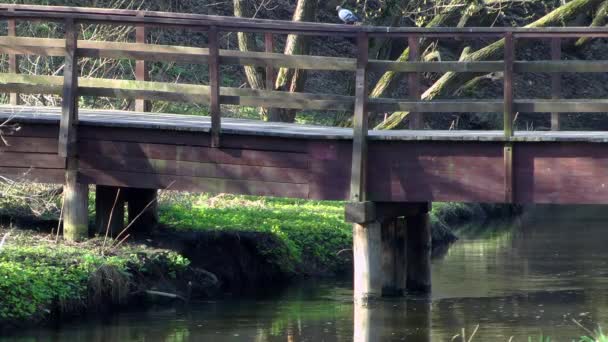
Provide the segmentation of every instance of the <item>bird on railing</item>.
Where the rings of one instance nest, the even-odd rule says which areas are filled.
[[[351,11],[340,6],[337,6],[336,9],[338,11],[338,15],[339,17],[344,23],[349,24],[354,24],[359,23],[361,22],[361,18],[360,18]]]

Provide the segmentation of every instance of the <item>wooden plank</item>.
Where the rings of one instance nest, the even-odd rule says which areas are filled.
[[[0,167],[36,168],[41,169],[64,169],[65,163],[65,159],[60,157],[56,154],[31,153],[11,152],[0,152]]]
[[[377,72],[395,71],[396,72],[432,72],[436,73],[455,72],[495,72],[504,70],[504,63],[501,61],[464,62],[451,61],[435,62],[424,62],[416,61],[402,62],[379,60],[370,60],[369,67],[370,71]]]
[[[8,72],[16,74],[19,73],[18,62],[18,57],[15,53],[8,54]],[[8,36],[15,37],[16,35],[16,19],[8,19],[7,24]],[[19,104],[19,93],[9,93],[9,104],[15,106]]]
[[[387,142],[373,141],[370,145],[370,165],[375,165],[370,170],[369,201],[410,202],[455,201],[489,203],[503,203],[505,199],[504,169],[504,147],[503,143],[485,142],[461,142],[457,147],[451,142]]]
[[[63,184],[65,180],[65,171],[62,169],[46,169],[24,168],[0,167],[0,176],[4,177],[13,181],[22,182],[49,183],[50,184]]]
[[[546,61],[520,61],[514,62],[514,71],[524,73],[524,72],[528,73],[605,73],[608,68],[608,61],[594,61],[572,60],[556,60]],[[552,41],[555,40],[560,38],[553,38]]]
[[[162,159],[132,158],[124,156],[96,155],[90,155],[84,154],[80,159],[80,168],[89,169],[141,173],[143,177],[159,175],[169,175],[223,179],[244,180],[298,184],[308,184],[308,169],[283,168],[230,164],[204,163],[184,161],[170,161]]]
[[[81,169],[82,181],[92,184],[96,184],[112,186],[131,187],[150,189],[163,189],[171,186],[172,190],[180,191],[214,193],[214,194],[225,193],[262,196],[268,196],[294,198],[308,198],[308,184],[295,184],[254,181],[242,181],[213,178],[190,177],[167,175],[159,175],[142,177],[142,173],[135,173],[112,171],[102,171],[90,169]]]
[[[209,57],[210,101],[209,107],[211,118],[211,147],[220,147],[221,120],[220,97],[220,80],[219,69],[220,65],[219,58],[219,51],[218,30],[216,26],[211,26],[208,31]]]
[[[61,157],[67,158],[71,158],[76,155],[76,151],[78,115],[78,106],[77,102],[78,98],[78,70],[76,49],[78,33],[73,20],[68,19],[65,24],[66,26],[66,53],[65,57],[63,89],[62,94],[62,110],[58,146],[59,144],[58,152]]]
[[[551,96],[553,100],[561,98],[561,80],[562,76],[558,73],[554,73],[551,77]],[[561,42],[561,38],[552,38],[551,41],[551,56],[552,60],[556,61],[561,60],[562,49]],[[556,131],[560,131],[560,114],[554,111],[551,115],[551,130]]]
[[[111,141],[93,140],[82,140],[79,146],[84,155],[92,155],[121,156],[126,159],[133,158],[156,159],[170,161],[177,161],[242,165],[283,168],[308,169],[308,156],[303,153],[281,152],[228,148],[215,149],[215,148],[191,146],[158,144]]]
[[[603,113],[608,112],[608,100],[598,99],[561,99],[557,100],[541,99],[530,100],[526,99],[515,100],[515,109],[517,112],[536,113]]]
[[[503,99],[504,103],[504,131],[505,137],[509,138],[513,136],[513,122],[514,118],[513,105],[513,75],[514,71],[513,66],[515,55],[515,45],[512,33],[505,33],[504,58],[504,63],[505,65],[503,81],[504,93]]]
[[[313,140],[308,143],[308,154],[310,162],[310,192],[309,196],[311,199],[346,200],[350,198],[350,179],[352,160],[352,142],[348,141],[337,141]]]
[[[14,152],[37,153],[58,153],[58,149],[57,138],[37,138],[27,137],[9,136],[5,137],[9,145],[4,144],[0,144],[0,152]]]
[[[266,90],[274,90],[275,86],[275,73],[274,69],[272,65],[268,65],[265,70],[266,74],[265,81]],[[274,37],[272,33],[265,33],[264,38],[265,36],[265,53],[274,53]]]
[[[594,204],[606,204],[606,199],[608,195],[608,154],[604,144],[572,143],[542,143],[540,144],[519,144],[515,159],[516,186],[518,190],[517,203]]]
[[[421,93],[421,76],[419,72],[412,72],[408,74],[408,97],[414,101],[419,101]],[[409,57],[409,62],[418,62],[420,58],[419,37],[415,36],[408,37]],[[415,130],[422,129],[424,124],[423,122],[422,113],[418,112],[409,112],[409,128]]]
[[[350,200],[356,202],[362,202],[366,201],[367,191],[367,146],[368,124],[368,113],[367,105],[368,101],[367,82],[367,68],[369,48],[369,38],[365,33],[360,33],[357,37],[357,65],[355,91],[355,104],[353,128],[354,129],[353,138],[350,190]]]
[[[505,203],[513,204],[515,201],[514,177],[513,156],[513,144],[507,143],[504,148],[504,152],[505,182]]]
[[[203,104],[210,104],[210,87],[201,85],[121,80],[79,78],[79,94],[83,96],[96,96],[133,99],[140,98],[151,100],[162,100]],[[220,91],[220,103],[225,104],[301,109],[334,110],[349,110],[353,108],[354,98],[349,96],[338,96],[326,94],[296,93],[222,87]],[[0,91],[17,91],[28,94],[61,94],[63,81],[60,77],[52,76],[2,74],[0,72]]]
[[[439,100],[431,101],[409,100],[377,98],[375,99],[370,99],[369,107],[370,111],[379,112],[401,111],[434,113],[432,112],[449,113],[475,112],[484,113],[497,113],[503,111],[503,102],[500,100],[481,100],[477,101],[471,100]]]
[[[135,72],[136,80],[141,81],[149,81],[149,76],[147,62],[141,58],[136,61],[136,68]],[[146,44],[147,30],[144,24],[138,24],[136,27],[136,42],[139,44]],[[135,104],[135,111],[140,112],[147,112],[151,111],[151,102],[143,99],[136,99]],[[143,17],[145,13],[141,12],[137,15],[140,17]]]
[[[161,144],[172,145],[186,145],[196,147],[210,147],[210,140],[205,133],[197,132],[181,131],[177,133],[171,130],[116,127],[79,126],[79,135],[82,139],[97,140],[112,140],[116,142],[127,142]],[[307,153],[307,140],[283,138],[284,137],[225,134],[225,142],[222,147],[226,154],[230,154],[240,158],[240,152],[231,149],[252,150],[266,152],[282,152]]]

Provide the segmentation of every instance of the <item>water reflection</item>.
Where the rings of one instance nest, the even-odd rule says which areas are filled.
[[[528,341],[528,336],[549,335],[560,341],[570,341],[585,333],[572,322],[576,320],[592,328],[598,323],[608,328],[608,252],[607,209],[593,208],[539,208],[515,225],[493,225],[489,227],[473,227],[462,232],[465,237],[451,248],[443,257],[433,261],[433,296],[429,299],[410,298],[394,301],[382,301],[367,307],[353,307],[350,282],[328,282],[300,284],[272,297],[198,303],[187,310],[156,310],[126,313],[108,318],[95,317],[59,327],[22,331],[10,338],[0,336],[0,341],[165,341],[170,342],[193,341],[366,341],[449,341],[465,327],[469,333],[479,324],[476,341],[508,341],[512,335],[514,341]]]

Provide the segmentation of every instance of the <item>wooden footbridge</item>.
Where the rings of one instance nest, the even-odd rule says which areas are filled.
[[[4,137],[7,144],[0,144],[0,177],[65,185],[64,235],[71,240],[87,236],[87,206],[89,185],[97,185],[97,226],[104,231],[108,221],[125,213],[110,214],[116,200],[127,201],[133,213],[143,210],[158,189],[259,195],[328,200],[347,200],[346,219],[354,223],[355,291],[356,299],[430,289],[430,231],[428,219],[429,202],[437,201],[505,203],[608,203],[608,132],[514,132],[513,123],[516,112],[551,113],[553,126],[557,130],[560,112],[608,112],[607,99],[559,99],[560,72],[607,72],[607,61],[561,61],[559,41],[574,37],[608,37],[608,28],[443,28],[429,29],[355,26],[286,22],[188,14],[0,4],[0,16],[8,21],[8,35],[0,37],[0,52],[9,56],[9,73],[0,74],[0,91],[10,93],[10,105],[0,106],[0,118],[21,125],[20,130]],[[220,65],[249,65],[267,68],[269,85],[274,71],[280,67],[354,72],[356,79],[356,93],[348,96],[220,87]],[[447,72],[504,73],[504,98],[496,100],[455,100],[421,101],[420,73],[425,72]],[[354,128],[348,129],[222,118],[221,104],[317,110],[345,110],[354,112]],[[476,62],[419,62],[421,38],[469,39],[505,39],[503,60]],[[289,34],[344,37],[357,40],[356,57],[335,57],[281,54],[273,52],[274,37]],[[504,113],[504,131],[442,131],[422,130],[422,112]],[[148,82],[145,60],[209,65],[208,85]],[[136,80],[93,79],[79,77],[78,59],[83,57],[137,60]],[[408,96],[400,99],[368,98],[367,75],[385,71],[408,72]],[[513,77],[516,72],[553,73],[553,99],[516,99],[513,95]],[[207,33],[208,47],[153,45],[146,40],[146,29],[151,28],[177,28]],[[78,40],[79,24],[135,25],[137,41],[133,43]],[[408,39],[411,61],[401,62],[368,59],[369,38],[387,37]],[[219,49],[218,33],[240,31],[265,35],[266,52],[247,52]],[[63,76],[18,74],[21,55],[54,56],[65,57]],[[211,117],[146,113],[148,100],[187,102],[209,105]],[[46,39],[16,36],[17,21],[50,21],[64,23],[64,39]],[[369,112],[410,111],[410,130],[380,131],[367,129]],[[551,39],[553,61],[515,61],[516,42],[525,39]],[[77,108],[81,96],[128,98],[136,101],[136,112]],[[62,108],[19,106],[18,94],[61,94]],[[122,219],[111,222],[111,226],[120,226]],[[149,207],[145,212],[153,219],[154,213]]]

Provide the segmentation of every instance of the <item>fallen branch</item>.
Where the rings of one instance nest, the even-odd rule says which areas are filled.
[[[543,17],[524,27],[531,28],[553,26],[560,26],[573,19],[580,14],[596,6],[604,0],[575,0],[563,5],[549,13]],[[452,94],[464,84],[474,78],[484,75],[486,73],[465,73],[447,72],[438,80],[421,96],[422,100],[429,101],[443,96],[447,96]],[[495,60],[503,57],[504,43],[504,38],[489,45],[466,56],[463,61],[468,62]],[[408,115],[410,112],[395,112],[384,122],[375,127],[378,129],[392,129],[397,128]],[[530,42],[523,39],[519,46]]]

